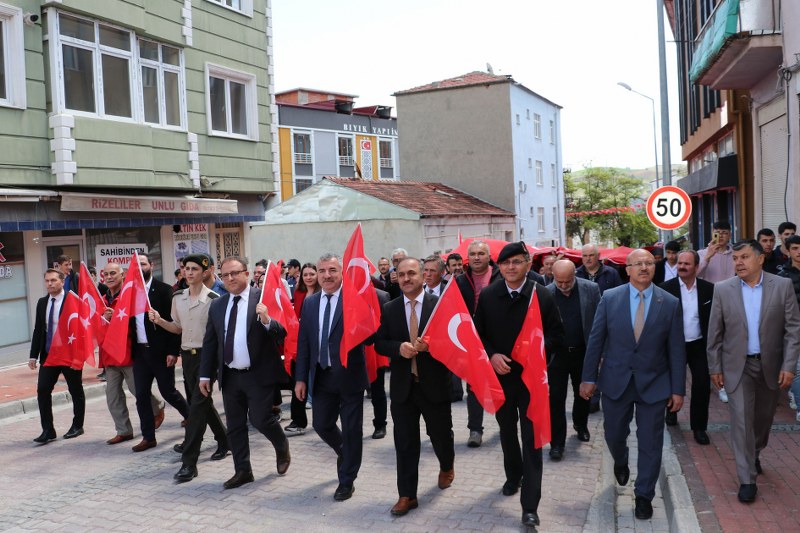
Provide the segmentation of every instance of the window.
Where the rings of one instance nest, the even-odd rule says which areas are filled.
[[[381,168],[393,168],[392,141],[388,140],[379,140],[379,163]]]
[[[543,165],[542,161],[538,160],[536,162],[535,172],[536,174],[536,182],[537,186],[543,186]]]
[[[555,124],[553,120],[549,120],[549,140],[551,144],[555,144]]]
[[[529,120],[530,120],[530,110],[528,109],[526,109],[526,119]]]
[[[537,207],[537,221],[538,231],[541,233],[545,232],[545,218],[544,207]]]
[[[256,88],[256,79],[254,75],[211,64],[206,64],[207,98],[207,113],[208,127],[210,134],[258,140]]]
[[[313,185],[313,178],[310,177],[306,178],[295,177],[295,194],[299,193],[307,189]]]
[[[515,115],[516,125],[520,125],[520,115],[518,114]]]
[[[532,168],[532,159],[530,158],[528,158],[527,162],[528,168]]]
[[[26,80],[23,26],[23,11],[19,8],[0,3],[0,106],[26,108]]]
[[[554,234],[558,234],[559,223],[558,214],[558,210],[557,206],[552,208],[553,222],[553,228]]]
[[[354,166],[353,137],[349,136],[338,136],[338,155],[339,165],[344,166]]]
[[[312,164],[311,139],[310,134],[306,133],[294,133],[293,137],[294,151],[294,163],[309,164]]]
[[[555,164],[551,164],[551,185],[554,189],[557,185],[557,179],[556,166]]]
[[[534,208],[532,205],[529,209],[529,213],[531,218],[535,217],[534,216]]]
[[[253,16],[253,0],[209,0],[209,1],[227,8],[238,12],[248,16]]]
[[[136,37],[131,31],[69,14],[58,13],[53,49],[63,81],[57,86],[58,109],[110,118],[122,119],[168,127],[185,128],[186,116],[183,53],[181,49]]]
[[[540,115],[535,113],[534,116],[534,136],[535,138],[540,140],[542,136],[541,127],[541,117]]]

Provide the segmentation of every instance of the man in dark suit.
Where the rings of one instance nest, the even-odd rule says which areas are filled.
[[[660,286],[665,282],[674,279],[678,276],[678,268],[677,263],[678,259],[678,255],[681,250],[681,244],[674,240],[666,243],[664,247],[664,258],[657,262],[654,276],[653,283]]]
[[[260,289],[250,287],[246,260],[233,256],[222,260],[219,277],[224,281],[227,294],[211,302],[201,355],[199,389],[204,396],[210,395],[213,380],[217,380],[222,393],[227,425],[227,437],[233,456],[235,474],[223,484],[225,489],[232,489],[254,481],[251,463],[247,420],[272,443],[276,452],[277,473],[284,476],[291,462],[288,440],[272,409],[275,388],[281,383],[288,381],[278,347],[287,334],[282,325],[268,316],[267,306],[259,302]]]
[[[302,402],[308,393],[313,397],[312,409],[314,430],[337,454],[337,471],[339,483],[334,495],[336,501],[348,500],[354,492],[354,483],[361,465],[363,424],[363,391],[369,386],[363,344],[347,353],[347,368],[341,365],[340,346],[344,330],[341,291],[343,273],[340,257],[334,254],[326,254],[319,259],[317,264],[318,280],[323,290],[305,298],[301,313],[296,370],[295,394]],[[341,417],[341,430],[336,425]]]
[[[595,283],[576,277],[574,262],[567,260],[557,260],[551,267],[553,282],[546,287],[553,296],[563,322],[565,333],[565,342],[548,367],[548,381],[550,389],[551,441],[550,458],[556,461],[562,460],[566,439],[566,400],[569,380],[571,379],[573,394],[572,421],[579,440],[585,442],[591,440],[588,428],[589,402],[580,396],[579,391],[586,347],[597,307],[601,298],[599,288]]]
[[[447,284],[447,280],[443,279],[445,272],[445,262],[437,255],[431,255],[424,259],[423,276],[424,285],[423,287],[425,292],[440,298],[442,292]]]
[[[697,277],[699,262],[699,256],[696,251],[690,250],[679,253],[677,261],[678,277],[668,280],[660,287],[680,300],[687,361],[692,377],[692,384],[690,410],[690,424],[695,441],[702,445],[711,444],[707,432],[709,403],[710,381],[706,352],[708,327],[714,290],[714,284]],[[666,414],[666,425],[677,425],[677,412],[668,410]]]
[[[606,443],[614,460],[614,474],[620,486],[627,484],[629,477],[627,438],[630,432],[629,426],[635,407],[638,445],[638,473],[635,485],[635,515],[639,520],[652,518],[652,501],[661,466],[665,407],[677,412],[683,404],[686,359],[680,303],[678,299],[652,284],[656,261],[650,252],[638,248],[628,255],[626,263],[630,282],[605,291],[598,307],[586,351],[580,393],[587,401],[598,388],[603,394],[604,427]]]
[[[506,481],[501,492],[508,497],[515,494],[521,486],[522,523],[527,526],[539,526],[538,507],[541,497],[542,465],[542,450],[534,448],[533,424],[526,414],[531,400],[529,391],[522,379],[522,366],[511,358],[514,345],[525,321],[529,304],[535,292],[540,309],[546,352],[553,355],[564,340],[564,331],[561,319],[552,295],[545,287],[527,278],[527,273],[530,266],[530,254],[522,241],[505,245],[498,257],[498,264],[503,280],[493,283],[481,291],[474,317],[475,325],[507,399],[495,415],[500,428],[500,438],[503,451]],[[522,444],[521,449],[518,435],[518,420]],[[549,405],[539,407],[549,410]]]
[[[56,439],[52,409],[52,392],[59,376],[63,375],[67,383],[69,392],[72,397],[73,409],[73,423],[63,438],[68,439],[84,434],[85,397],[82,385],[82,370],[76,370],[66,366],[44,366],[50,348],[66,294],[64,288],[65,276],[61,270],[49,269],[45,272],[44,280],[48,295],[38,300],[36,309],[34,330],[32,336],[28,367],[34,371],[37,367],[37,360],[42,365],[39,370],[37,388],[37,398],[43,432],[33,441],[43,445]]]
[[[392,418],[394,423],[394,438],[396,453],[399,500],[391,509],[391,514],[401,516],[418,507],[417,495],[420,448],[420,415],[424,417],[427,431],[440,465],[438,487],[443,490],[450,486],[454,478],[454,441],[450,401],[450,372],[442,363],[434,359],[427,350],[427,344],[417,337],[424,329],[439,297],[423,291],[423,270],[421,260],[406,257],[397,267],[398,281],[404,297],[390,301],[383,307],[380,328],[376,335],[375,347],[378,353],[390,357],[391,379],[390,385]]]
[[[376,370],[376,379],[370,385],[368,390],[374,414],[372,439],[383,439],[386,435],[388,403],[385,385],[385,375],[387,371],[387,366],[379,366]],[[376,292],[381,307],[391,299],[389,293],[377,287]]]
[[[151,400],[151,391],[154,378],[157,383],[160,394],[168,403],[178,410],[184,419],[188,418],[189,410],[187,402],[175,387],[174,365],[180,352],[180,337],[154,324],[144,313],[132,317],[129,330],[132,340],[133,371],[136,393],[136,404],[143,440],[132,448],[134,452],[140,452],[155,447],[157,443],[155,436],[155,418],[153,414]],[[152,265],[147,255],[139,254],[139,264],[151,306],[167,321],[172,321],[171,310],[173,292],[171,286],[152,277]]]

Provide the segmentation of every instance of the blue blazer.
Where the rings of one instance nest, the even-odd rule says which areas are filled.
[[[334,313],[329,336],[329,353],[334,380],[340,387],[340,393],[345,394],[363,392],[369,385],[365,362],[364,345],[359,345],[348,353],[347,369],[341,365],[340,348],[343,332],[342,294],[341,292]],[[307,383],[309,394],[313,395],[315,376],[319,361],[319,338],[320,332],[319,313],[323,292],[321,291],[305,298],[301,312],[295,380]]]
[[[652,298],[643,330],[638,343],[634,338],[629,295],[629,283],[620,286],[606,290],[599,303],[589,338],[583,368],[582,381],[596,383],[601,392],[612,400],[621,397],[632,378],[642,400],[647,403],[655,403],[669,398],[671,394],[685,395],[685,375],[686,359],[682,315],[679,300],[654,284]]]

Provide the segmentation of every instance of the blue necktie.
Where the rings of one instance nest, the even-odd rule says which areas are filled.
[[[328,294],[324,294],[327,299],[324,311],[322,332],[320,348],[319,363],[324,370],[330,366],[329,347],[329,326],[331,310],[331,299],[332,295]]]
[[[223,354],[224,364],[229,365],[233,360],[234,344],[236,325],[238,313],[238,304],[241,299],[241,296],[234,296],[233,303],[229,316],[225,339]]]
[[[51,298],[48,319],[46,337],[45,352],[49,353],[52,342],[55,326],[54,322],[54,318],[55,298]]]

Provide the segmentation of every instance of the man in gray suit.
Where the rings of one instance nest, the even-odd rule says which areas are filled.
[[[550,265],[553,282],[545,287],[553,294],[564,325],[566,341],[548,366],[548,380],[550,389],[551,439],[550,458],[557,462],[563,457],[567,431],[566,412],[565,406],[569,381],[571,378],[573,393],[572,421],[579,440],[585,442],[591,440],[588,428],[589,402],[580,396],[579,391],[586,347],[599,301],[601,297],[599,288],[595,283],[576,277],[574,263],[569,260],[559,260]]]
[[[744,503],[754,502],[757,493],[756,475],[762,473],[759,454],[766,447],[780,391],[790,386],[794,376],[800,348],[800,313],[791,281],[763,271],[764,252],[756,240],[739,242],[734,246],[732,256],[737,277],[715,284],[709,325],[707,354],[711,380],[718,387],[725,386],[729,400],[732,445],[740,484],[738,499]]]
[[[626,262],[630,283],[606,290],[599,304],[588,343],[584,362],[581,395],[588,401],[598,388],[603,394],[605,441],[614,460],[614,474],[620,486],[627,484],[629,477],[627,438],[630,432],[629,426],[635,409],[636,415],[638,450],[638,473],[635,484],[635,515],[639,520],[652,518],[652,501],[660,471],[666,406],[676,413],[682,407],[685,390],[685,372],[686,360],[682,316],[678,299],[654,285],[655,259],[648,251],[640,249],[630,252]],[[598,368],[603,357],[602,371]]]

